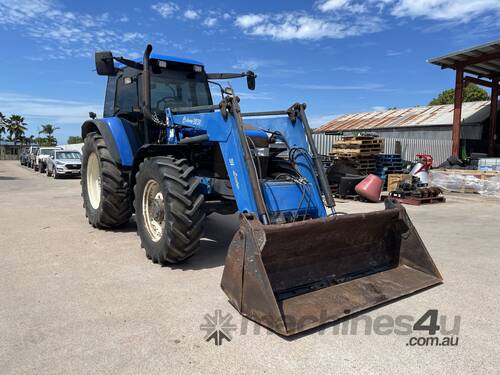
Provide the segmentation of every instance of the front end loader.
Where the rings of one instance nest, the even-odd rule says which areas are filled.
[[[282,335],[291,335],[413,293],[443,282],[441,276],[403,207],[394,201],[387,201],[385,210],[371,213],[343,215],[335,213],[335,204],[309,128],[304,104],[297,103],[282,111],[242,113],[239,98],[231,87],[224,87],[217,81],[245,77],[249,89],[254,90],[256,76],[253,72],[233,73],[207,73],[202,62],[154,54],[148,44],[142,60],[131,60],[104,52],[95,53],[97,74],[108,76],[103,118],[97,119],[94,113],[81,127],[84,140],[82,163],[82,194],[87,219],[96,228],[112,228],[125,224],[135,212],[138,234],[146,254],[154,263],[169,264],[184,261],[198,251],[205,217],[214,212],[225,214],[239,213],[240,226],[228,250],[221,285],[233,306],[243,315]],[[214,105],[209,83],[220,89],[221,101]]]

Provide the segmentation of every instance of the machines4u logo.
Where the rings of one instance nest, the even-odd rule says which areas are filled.
[[[207,314],[206,313],[204,317],[205,323],[200,325],[200,330],[205,331],[206,333],[204,338],[206,342],[213,340],[216,346],[220,346],[225,338],[229,343],[232,339],[231,332],[235,331],[237,328],[236,324],[232,323],[231,321],[233,317],[229,312],[224,316],[221,310],[216,310],[213,315]]]

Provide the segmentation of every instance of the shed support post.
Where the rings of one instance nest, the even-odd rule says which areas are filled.
[[[496,133],[497,117],[498,95],[499,94],[498,89],[498,80],[496,79],[492,81],[493,85],[491,91],[490,119],[489,129],[488,148],[488,156],[495,156],[496,150]]]
[[[463,67],[457,67],[456,70],[455,95],[454,98],[454,112],[453,116],[452,137],[452,155],[458,157],[459,157],[460,144],[461,122],[461,115],[463,94],[464,78],[464,72]]]

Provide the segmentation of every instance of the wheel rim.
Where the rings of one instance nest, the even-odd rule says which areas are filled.
[[[165,227],[165,215],[163,194],[161,192],[159,183],[154,180],[149,180],[144,189],[142,201],[142,212],[145,226],[149,236],[154,242],[158,242],[162,238]]]
[[[100,166],[99,161],[95,153],[91,153],[88,159],[87,166],[87,185],[88,197],[92,207],[95,209],[99,208],[101,197],[101,179]],[[54,176],[55,178],[55,171]]]

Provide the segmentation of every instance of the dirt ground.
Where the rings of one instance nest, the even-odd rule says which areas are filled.
[[[460,326],[447,336],[440,332],[435,337],[451,337],[459,341],[453,346],[410,345],[410,338],[430,337],[426,332],[416,331],[401,334],[392,329],[351,331],[348,321],[329,325],[324,328],[286,339],[261,329],[241,317],[228,302],[219,285],[228,244],[238,225],[237,217],[213,215],[208,218],[200,252],[184,264],[173,267],[161,267],[150,262],[140,247],[133,219],[124,229],[109,231],[96,230],[87,223],[83,212],[78,179],[53,180],[20,166],[18,162],[0,161],[0,369],[1,374],[166,373],[182,374],[209,373],[384,373],[497,373],[500,366],[500,350],[498,310],[500,303],[500,250],[498,222],[500,201],[472,195],[448,195],[447,203],[406,208],[444,278],[444,284],[426,291],[367,312],[362,316],[365,323],[387,318],[396,322],[398,317],[407,316],[414,322],[430,309],[437,309],[442,327],[452,328],[458,318]],[[216,310],[232,315],[231,323],[237,325],[231,340],[218,345],[204,339],[205,332],[199,328]],[[382,204],[338,201],[338,211],[359,212],[382,209]]]

